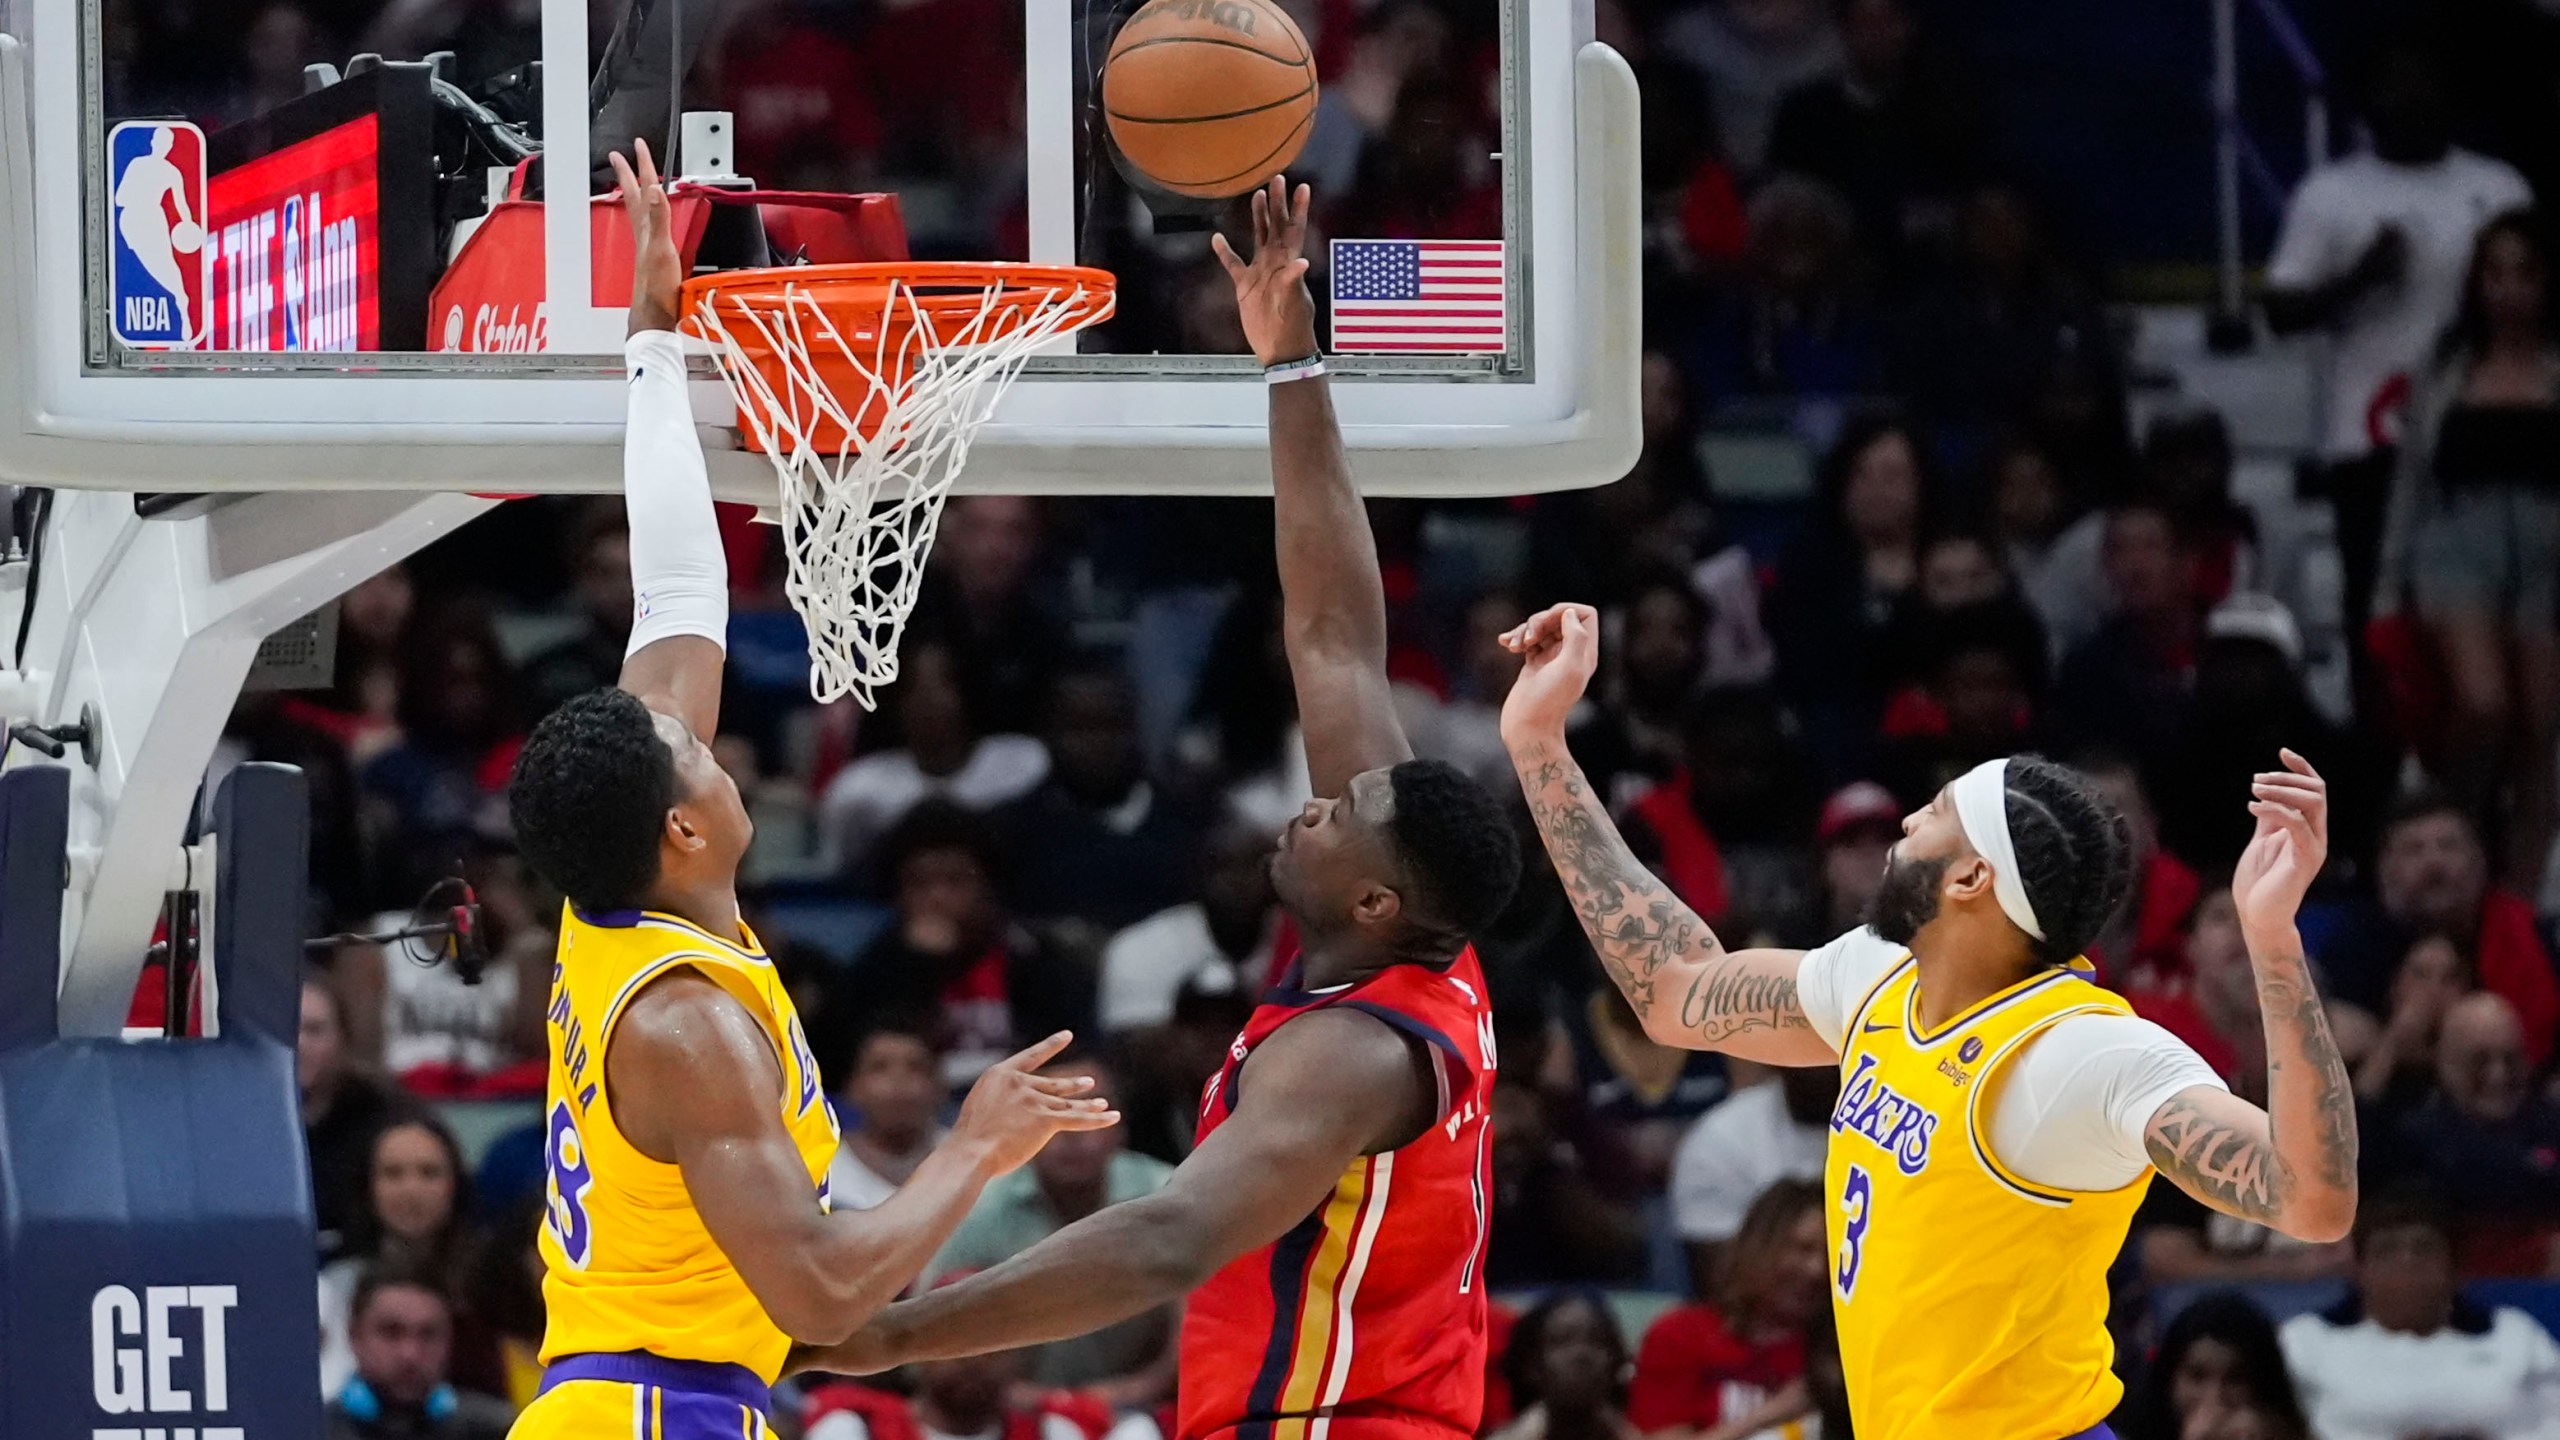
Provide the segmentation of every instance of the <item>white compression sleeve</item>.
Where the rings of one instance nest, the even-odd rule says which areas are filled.
[[[625,658],[656,641],[681,635],[698,635],[725,646],[729,594],[727,566],[715,519],[704,457],[688,406],[684,353],[679,336],[672,331],[645,331],[628,337],[625,348],[628,375],[624,479],[635,612]]]

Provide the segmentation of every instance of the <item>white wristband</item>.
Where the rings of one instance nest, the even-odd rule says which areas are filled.
[[[1327,370],[1323,356],[1319,353],[1302,359],[1282,362],[1265,367],[1264,373],[1267,384],[1275,385],[1325,375]]]

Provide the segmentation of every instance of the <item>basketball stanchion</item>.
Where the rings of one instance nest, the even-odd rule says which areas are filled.
[[[996,263],[885,263],[730,271],[696,278],[685,284],[686,330],[710,343],[715,363],[735,394],[745,446],[769,457],[781,485],[778,512],[787,556],[786,594],[807,624],[812,694],[822,702],[849,695],[867,709],[898,673],[897,640],[920,592],[926,559],[948,492],[967,462],[970,445],[1028,359],[1051,340],[1108,318],[1115,304],[1115,278],[1094,268]]]

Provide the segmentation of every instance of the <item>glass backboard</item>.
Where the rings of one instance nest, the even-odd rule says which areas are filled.
[[[1260,487],[1261,388],[1207,240],[1241,205],[1154,194],[1117,161],[1096,101],[1104,55],[1139,0],[26,0],[0,0],[17,53],[0,65],[0,138],[15,117],[33,165],[11,184],[8,223],[33,249],[0,248],[0,372],[27,437],[25,478],[162,489],[167,478],[118,474],[188,464],[204,489],[362,484],[544,490],[612,487],[620,404],[619,345],[628,286],[628,237],[600,182],[602,148],[641,131],[699,187],[683,224],[698,266],[900,257],[1082,262],[1119,276],[1119,314],[1038,357],[999,412],[965,483],[991,488],[1224,490]],[[1346,430],[1380,488],[1522,490],[1601,481],[1633,441],[1635,147],[1633,80],[1591,36],[1591,0],[1282,0],[1308,40],[1324,85],[1294,174],[1317,189],[1316,293],[1332,327]],[[705,370],[696,415],[716,432],[734,417]],[[1540,464],[1489,463],[1500,452],[1547,452]],[[751,491],[757,469],[715,466]]]

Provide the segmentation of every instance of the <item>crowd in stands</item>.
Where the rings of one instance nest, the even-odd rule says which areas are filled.
[[[2560,709],[2560,330],[2548,232],[2517,169],[2468,147],[2464,55],[2402,45],[2338,60],[2359,145],[2299,183],[2264,275],[2267,329],[2316,337],[2324,417],[2294,489],[2238,486],[2249,422],[2136,381],[2101,239],[2071,247],[1980,102],[1961,31],[1922,0],[1599,0],[1600,29],[1643,78],[1647,293],[1643,455],[1614,486],[1507,501],[1376,503],[1400,698],[1416,748],[1514,788],[1492,722],[1514,665],[1492,638],[1550,600],[1602,607],[1604,664],[1571,742],[1647,862],[1731,943],[1813,945],[1857,924],[1904,813],[1979,760],[2032,748],[2083,768],[2134,822],[2140,881],[2091,954],[2101,976],[2253,1098],[2266,1088],[2256,992],[2226,882],[2249,831],[2244,779],[2291,745],[2334,782],[2333,862],[2303,925],[2361,1101],[2365,1206],[2352,1241],[2303,1246],[2155,1187],[2115,1273],[2125,1440],[2560,1437],[2560,1348],[2530,1314],[2533,1281],[2560,1280],[2560,1010],[2550,874]],[[877,1204],[935,1144],[954,1095],[995,1056],[1059,1027],[1128,1119],[1114,1132],[1068,1136],[987,1195],[921,1284],[995,1263],[1081,1215],[1157,1186],[1188,1149],[1196,1094],[1292,940],[1259,861],[1305,791],[1262,503],[962,497],[951,506],[894,684],[874,711],[811,704],[769,533],[729,527],[737,616],[719,754],[756,818],[748,914],[788,977],[845,1126],[836,1205]],[[392,948],[342,947],[305,987],[300,1070],[324,1253],[322,1379],[342,1435],[489,1435],[537,1378],[539,1137],[513,1131],[469,1149],[439,1120],[539,1094],[553,898],[510,852],[502,791],[525,727],[565,696],[614,680],[631,600],[615,502],[516,502],[344,600],[333,690],[243,700],[225,755],[302,764],[314,790],[313,933],[402,913],[448,875],[476,886],[493,960],[477,986]],[[1503,1301],[1485,1425],[1510,1440],[1846,1438],[1818,1185],[1836,1078],[1656,1047],[1603,977],[1521,811],[1528,877],[1479,943],[1501,1025],[1489,1281]],[[706,81],[740,117],[740,161],[777,186],[940,185],[919,242],[998,255],[1020,219],[983,200],[1018,154],[1002,82],[1015,6],[975,0],[737,0]],[[1494,12],[1483,0],[1299,0],[1324,73],[1325,116],[1304,162],[1327,234],[1499,234]],[[797,1386],[780,1419],[815,1440],[1141,1440],[1172,1392],[1171,1314],[1035,1353],[921,1367],[884,1385]],[[232,31],[232,49],[429,48],[458,34],[523,37],[539,7],[507,0],[329,7],[273,0]],[[1155,264],[1124,302],[1123,343],[1216,351],[1241,345],[1214,269]],[[134,74],[200,75],[203,114],[250,114],[292,78],[281,63],[222,66],[177,24],[109,31]],[[1818,458],[1801,499],[1731,484],[1711,435],[1776,435]],[[945,48],[932,67],[876,64],[922,34]]]

